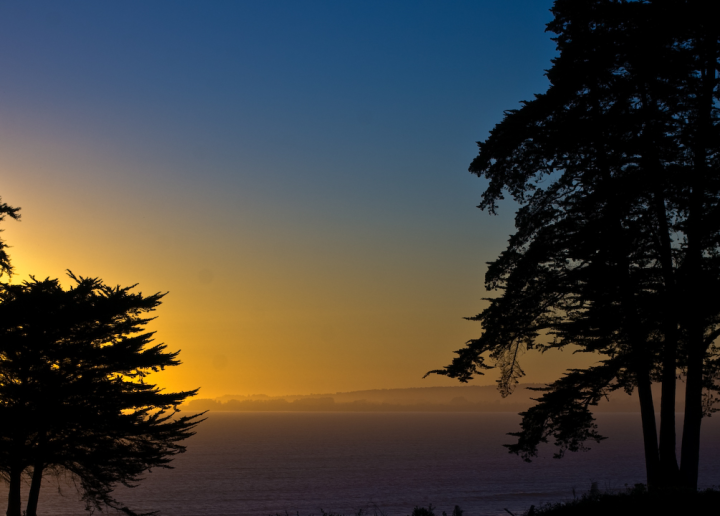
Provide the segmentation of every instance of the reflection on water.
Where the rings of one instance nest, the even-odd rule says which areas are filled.
[[[639,414],[598,414],[599,430],[610,438],[586,453],[569,454],[562,460],[551,459],[552,446],[546,446],[540,459],[528,464],[507,453],[501,445],[513,439],[505,434],[516,429],[519,418],[516,414],[479,413],[214,413],[199,427],[198,434],[188,441],[188,452],[175,460],[175,470],[154,470],[138,488],[116,492],[119,499],[138,509],[160,509],[165,516],[193,516],[268,515],[278,513],[320,514],[320,508],[348,514],[375,503],[386,515],[408,515],[414,506],[431,504],[450,513],[456,503],[469,515],[506,515],[504,507],[517,514],[532,505],[572,498],[572,489],[585,492],[594,480],[602,488],[618,488],[644,481],[644,472]],[[704,420],[700,483],[705,487],[720,484],[719,417]],[[64,496],[57,495],[58,482],[50,478],[41,492],[40,514],[64,516],[84,513],[82,504],[77,501],[72,487],[63,487]],[[1,494],[6,499],[6,485]]]

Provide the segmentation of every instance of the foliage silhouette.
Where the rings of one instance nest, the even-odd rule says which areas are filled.
[[[587,493],[569,502],[551,504],[534,509],[534,516],[604,516],[608,514],[619,516],[634,516],[638,514],[662,516],[668,514],[700,514],[708,512],[708,508],[717,506],[720,501],[720,493],[716,490],[707,490],[696,492],[689,490],[680,490],[648,491],[644,485],[640,484],[618,493],[602,493],[598,491]]]
[[[193,434],[192,429],[200,422],[199,415],[177,417],[177,406],[197,391],[165,393],[147,380],[151,372],[179,365],[178,352],[167,352],[164,344],[152,344],[153,333],[145,331],[145,325],[152,319],[147,315],[158,307],[164,294],[146,296],[132,291],[133,287],[109,287],[98,279],[78,277],[68,273],[74,284],[66,291],[57,280],[30,280],[18,285],[0,284],[0,416],[5,423],[0,431],[0,467],[11,480],[7,516],[21,516],[20,491],[23,473],[32,471],[26,516],[36,516],[42,474],[46,471],[66,471],[77,479],[83,500],[88,508],[112,507],[131,515],[133,511],[113,499],[112,492],[117,483],[130,487],[140,480],[139,475],[153,467],[169,468],[172,457],[186,450],[179,442]]]
[[[434,508],[432,504],[429,504],[428,508],[420,507],[416,506],[413,510],[411,516],[435,516],[434,512]]]
[[[6,250],[8,246],[5,244],[4,240],[0,239],[0,278],[5,274],[10,276],[13,272],[13,268],[9,257]],[[20,208],[15,208],[10,206],[5,203],[0,202],[0,222],[4,221],[6,217],[9,217],[16,220],[20,220],[20,213],[19,215]]]
[[[388,516],[374,503],[367,507],[361,508],[352,516]],[[435,508],[431,503],[427,508],[416,506],[413,510],[410,516],[435,516],[434,512]],[[463,516],[464,511],[456,504],[450,516]],[[344,516],[339,513],[330,512],[320,509],[320,516]],[[285,511],[284,515],[276,513],[276,516],[291,516],[289,512]],[[447,516],[447,512],[443,511],[442,515]],[[295,512],[297,516],[300,516],[299,512]]]
[[[666,0],[627,2],[603,0],[556,0],[548,30],[555,34],[559,53],[547,75],[551,85],[547,92],[505,114],[481,148],[469,171],[490,180],[479,207],[494,214],[506,191],[521,205],[508,248],[488,267],[486,288],[503,292],[480,314],[470,319],[483,322],[483,336],[468,343],[448,367],[434,372],[466,381],[493,365],[500,368],[499,390],[507,396],[524,374],[519,359],[525,351],[578,346],[578,351],[600,354],[599,366],[572,370],[545,389],[536,406],[524,413],[517,443],[508,448],[528,461],[537,454],[537,446],[552,438],[558,447],[557,455],[582,449],[587,440],[601,441],[590,408],[614,389],[639,390],[648,484],[697,486],[701,418],[713,410],[720,353],[715,341],[720,334],[720,301],[715,294],[720,284],[720,137],[718,124],[720,32],[707,2]],[[675,387],[678,370],[684,373],[687,382],[681,463],[679,470],[675,450]],[[654,379],[662,382],[659,441],[650,384]]]

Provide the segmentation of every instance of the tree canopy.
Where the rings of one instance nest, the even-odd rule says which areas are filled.
[[[0,277],[4,274],[11,275],[13,270],[9,256],[6,251],[7,247],[4,240],[0,239]],[[10,206],[5,203],[0,202],[0,222],[3,222],[7,216],[19,221],[21,215],[19,214],[20,208],[15,208]]]
[[[133,287],[109,287],[98,279],[70,275],[73,285],[65,290],[58,280],[31,280],[18,284],[0,284],[0,416],[5,423],[0,430],[0,466],[10,478],[8,516],[21,516],[20,490],[23,472],[33,472],[26,515],[35,516],[43,472],[66,471],[78,479],[82,496],[88,508],[110,507],[134,514],[111,495],[115,485],[135,485],[142,473],[153,467],[168,468],[173,456],[186,450],[179,442],[193,434],[200,415],[178,416],[177,406],[197,391],[166,393],[148,381],[148,374],[180,364],[177,352],[167,352],[165,344],[153,344],[153,333],[145,330],[151,312],[157,308],[164,294],[145,295],[133,291]]]
[[[573,370],[545,389],[536,406],[524,413],[517,443],[508,447],[528,460],[537,454],[537,445],[553,438],[561,456],[565,450],[579,450],[587,439],[600,440],[590,408],[612,389],[639,390],[649,485],[697,485],[701,417],[710,410],[720,354],[715,342],[720,333],[720,302],[716,295],[720,280],[720,140],[718,130],[720,31],[707,2],[671,0],[625,2],[610,0],[556,0],[548,30],[554,34],[559,54],[548,73],[549,90],[506,114],[483,143],[469,171],[490,181],[479,207],[494,214],[506,192],[520,204],[514,233],[506,250],[487,269],[486,288],[502,292],[475,319],[483,324],[483,335],[468,342],[449,366],[435,372],[466,381],[492,365],[500,368],[499,390],[507,396],[524,373],[518,360],[525,350],[578,346],[579,351],[599,354],[596,367]],[[679,371],[687,381],[681,463],[678,469],[675,448],[675,381]],[[662,381],[661,418],[658,440],[650,382]]]

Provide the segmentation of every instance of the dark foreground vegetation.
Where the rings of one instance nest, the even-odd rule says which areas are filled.
[[[668,515],[703,514],[710,513],[709,509],[718,507],[720,503],[720,491],[709,489],[704,491],[682,490],[670,490],[648,491],[644,485],[640,484],[622,493],[600,493],[594,490],[573,501],[547,505],[540,508],[534,508],[523,513],[528,516],[603,516]]]
[[[356,512],[352,513],[352,516],[390,516],[374,503],[368,506],[358,509]],[[410,516],[448,516],[448,512],[444,511],[436,513],[436,509],[431,503],[427,508],[423,507],[415,507]],[[339,513],[327,512],[320,508],[318,516],[350,516]],[[457,505],[449,516],[463,516],[464,511]],[[294,516],[286,511],[282,514],[277,514],[274,516]],[[315,513],[309,516],[316,516]],[[299,516],[299,512],[295,514]]]
[[[669,489],[648,491],[644,484],[640,484],[621,492],[600,492],[594,482],[590,491],[570,501],[536,507],[532,506],[522,513],[514,513],[505,509],[510,516],[614,516],[707,514],[710,508],[715,508],[715,513],[720,505],[720,491],[712,489],[697,491],[686,489]],[[427,507],[415,507],[409,516],[472,516],[458,506],[449,514],[445,511],[439,511],[431,504]],[[309,516],[390,516],[375,504],[358,510],[351,515],[324,511],[320,509],[317,515]],[[294,516],[286,512],[274,516]]]

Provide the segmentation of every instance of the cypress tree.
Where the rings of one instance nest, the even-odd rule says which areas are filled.
[[[547,74],[550,90],[506,114],[481,147],[469,170],[490,181],[479,207],[493,213],[506,191],[521,205],[509,246],[487,270],[486,287],[501,292],[482,313],[472,318],[483,323],[483,335],[467,344],[449,366],[436,372],[466,381],[491,365],[501,368],[500,391],[507,396],[524,373],[518,359],[527,350],[575,346],[580,351],[600,354],[600,366],[571,372],[547,388],[535,407],[524,413],[517,443],[508,448],[528,459],[536,454],[538,445],[553,436],[561,457],[565,450],[579,450],[587,439],[599,439],[590,408],[613,389],[639,390],[648,480],[650,486],[675,485],[697,486],[700,426],[703,415],[711,411],[719,353],[714,341],[720,336],[720,305],[715,294],[720,282],[720,138],[718,120],[720,46],[718,27],[707,2],[666,0],[628,2],[608,0],[556,0],[548,30],[554,33],[559,54]],[[678,372],[685,373],[687,383],[680,469],[675,450],[675,383]],[[661,416],[658,439],[650,382],[662,381]]]
[[[132,291],[133,287],[109,287],[98,279],[77,277],[70,273],[73,285],[65,290],[57,280],[30,280],[17,285],[0,284],[0,413],[5,423],[0,431],[0,466],[11,480],[7,516],[21,516],[20,493],[22,474],[31,472],[31,483],[26,511],[27,516],[36,516],[43,472],[66,471],[75,477],[88,508],[110,507],[134,514],[111,495],[115,485],[136,485],[140,474],[154,467],[169,468],[173,456],[186,450],[180,442],[193,434],[199,415],[179,416],[176,407],[198,391],[167,393],[148,381],[149,373],[180,364],[177,352],[167,352],[165,344],[153,344],[153,333],[144,329],[165,294],[144,295]]]

